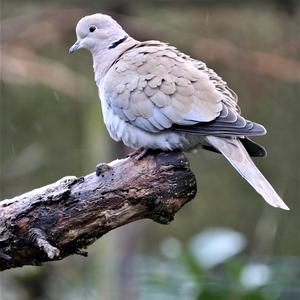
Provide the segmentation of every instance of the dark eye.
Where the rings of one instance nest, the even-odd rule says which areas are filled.
[[[96,26],[94,25],[93,25],[89,27],[89,31],[92,32],[94,32],[96,30]]]

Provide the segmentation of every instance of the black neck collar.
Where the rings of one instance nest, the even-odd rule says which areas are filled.
[[[125,36],[119,40],[116,41],[111,44],[108,49],[112,49],[115,48],[120,44],[127,40],[128,36],[127,35]]]

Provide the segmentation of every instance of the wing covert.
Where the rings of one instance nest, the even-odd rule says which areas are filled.
[[[219,116],[222,110],[223,106],[222,102],[223,96],[215,87],[208,74],[198,69],[191,61],[180,56],[173,47],[155,41],[144,43],[123,54],[112,66],[106,75],[103,85],[105,99],[109,105],[120,118],[144,130],[152,132],[158,132],[170,128],[174,124],[186,126],[192,125],[202,122],[208,122],[213,120]]]

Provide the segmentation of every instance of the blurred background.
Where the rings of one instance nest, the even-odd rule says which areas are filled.
[[[9,198],[55,181],[66,175],[82,176],[93,171],[97,163],[123,157],[130,150],[110,139],[104,126],[93,75],[91,55],[85,49],[74,55],[68,55],[68,48],[76,41],[75,28],[77,21],[84,15],[100,12],[114,16],[131,35],[140,40],[157,39],[168,42],[197,59],[204,61],[228,82],[229,86],[237,92],[244,116],[266,126],[268,135],[255,139],[267,147],[268,158],[254,160],[292,210],[288,212],[269,207],[260,197],[233,169],[220,155],[204,151],[188,155],[198,183],[198,196],[180,211],[173,222],[166,227],[147,220],[137,222],[111,232],[89,247],[89,258],[75,256],[38,267],[25,267],[4,272],[0,276],[1,300],[63,300],[67,299],[144,300],[187,300],[241,300],[300,299],[300,204],[299,199],[300,171],[300,124],[300,9],[298,0],[235,1],[231,0],[123,1],[109,0],[66,1],[1,0],[1,199]]]

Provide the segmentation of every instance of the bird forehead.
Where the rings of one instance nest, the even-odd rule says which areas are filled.
[[[83,17],[84,18],[80,19],[76,27],[76,32],[80,34],[86,33],[91,25],[95,25],[97,28],[102,29],[109,27],[112,27],[117,24],[110,16],[98,13],[99,14],[95,14]]]

